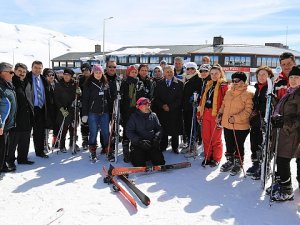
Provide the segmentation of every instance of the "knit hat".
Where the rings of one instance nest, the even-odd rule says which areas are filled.
[[[137,72],[137,68],[135,66],[131,65],[132,66],[127,67],[126,72],[126,76],[130,76],[129,75],[132,70],[136,70]]]
[[[151,104],[151,102],[148,98],[142,97],[138,99],[136,103],[136,107],[139,109],[141,109],[144,105]]]
[[[93,73],[97,71],[101,71],[103,74],[103,69],[101,65],[99,64],[94,64],[92,69],[92,73]]]
[[[76,73],[71,69],[69,68],[65,68],[64,70],[64,74],[68,74],[72,76]]]
[[[293,66],[292,70],[290,71],[289,76],[300,76],[300,65],[296,65],[298,66]]]
[[[210,71],[211,67],[211,65],[209,64],[202,64],[199,69],[201,71]]]
[[[186,63],[185,67],[186,65],[186,68],[192,68],[197,69],[197,64],[194,62],[190,62]]]
[[[236,78],[237,78],[245,82],[246,82],[247,78],[247,75],[243,72],[236,72],[232,74],[231,78],[232,80]]]
[[[81,70],[87,69],[87,70],[91,71],[91,67],[89,63],[83,63],[81,66]]]

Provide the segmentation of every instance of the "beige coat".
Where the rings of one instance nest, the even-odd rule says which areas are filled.
[[[223,127],[229,129],[242,130],[246,130],[250,129],[249,119],[251,112],[252,114],[253,102],[253,97],[254,93],[250,90],[247,84],[245,84],[242,86],[236,87],[232,85],[228,91],[227,91],[220,109],[218,112],[223,114],[222,119],[222,123],[221,123]],[[233,116],[235,121],[234,125],[228,122],[228,121],[231,116]]]

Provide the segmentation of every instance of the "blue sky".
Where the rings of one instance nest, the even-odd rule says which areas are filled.
[[[264,0],[225,1],[219,0],[212,1],[192,0],[179,1],[173,0],[153,0],[149,1],[135,0],[106,1],[102,0],[53,0],[49,1],[43,0],[10,0],[1,5],[0,21],[15,24],[25,24],[39,26],[72,35],[82,36],[97,40],[102,44],[103,19],[113,16],[113,19],[106,21],[106,42],[123,46],[134,45],[193,44],[211,43],[214,36],[223,36],[225,44],[237,43],[248,44],[263,44],[267,42],[278,42],[289,45],[293,49],[300,51],[300,0]]]

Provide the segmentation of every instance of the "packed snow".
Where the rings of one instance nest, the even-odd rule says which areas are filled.
[[[169,148],[164,154],[167,164],[189,160],[193,165],[189,168],[173,170],[166,172],[153,172],[130,175],[129,179],[134,180],[136,186],[150,198],[152,203],[148,206],[144,206],[134,194],[119,180],[122,186],[137,200],[137,210],[118,192],[113,191],[112,186],[103,182],[102,166],[109,167],[109,163],[102,154],[96,163],[90,163],[88,151],[81,151],[75,155],[69,153],[49,153],[49,159],[42,159],[35,156],[31,141],[29,159],[36,162],[32,165],[17,165],[17,172],[2,174],[0,198],[0,225],[37,225],[56,224],[71,225],[116,224],[138,224],[169,224],[173,225],[180,224],[230,224],[281,225],[286,224],[295,225],[300,223],[300,193],[296,179],[296,162],[292,160],[292,173],[295,200],[282,203],[273,203],[269,207],[269,197],[265,195],[261,187],[260,181],[256,181],[243,175],[231,176],[227,173],[219,173],[219,168],[201,167],[202,157],[195,159],[186,159],[182,154],[176,155]],[[245,171],[251,164],[250,159],[249,136],[246,142]],[[116,167],[131,166],[122,162],[122,151],[121,149],[118,163],[111,163]],[[223,156],[222,163],[226,160]]]

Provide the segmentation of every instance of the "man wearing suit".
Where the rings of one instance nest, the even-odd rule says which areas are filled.
[[[47,105],[48,93],[47,82],[45,78],[41,75],[43,67],[42,62],[38,61],[34,61],[32,64],[32,71],[27,74],[28,81],[31,85],[31,89],[32,91],[31,95],[33,100],[34,106],[33,132],[33,139],[36,156],[43,158],[48,158],[49,156],[44,153],[44,147],[45,131],[47,115]]]

